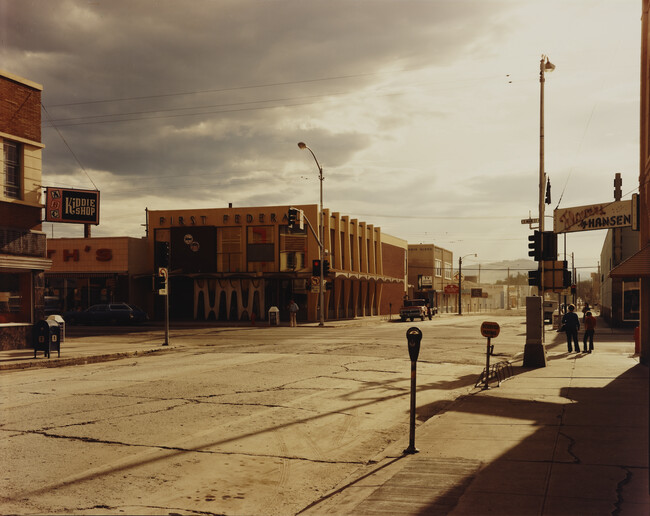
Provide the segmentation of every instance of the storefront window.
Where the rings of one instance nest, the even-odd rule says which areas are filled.
[[[217,228],[217,272],[239,272],[243,270],[242,245],[242,229],[239,227],[234,227],[230,228]]]
[[[622,281],[623,309],[623,321],[639,321],[639,305],[640,300],[639,281]]]
[[[250,272],[270,272],[275,270],[275,249],[274,226],[249,226],[247,229],[247,257],[248,265],[247,270]]]
[[[0,322],[29,322],[30,318],[31,302],[31,284],[30,273],[0,273]]]
[[[20,305],[21,295],[18,275],[8,274],[2,274],[0,277],[0,312],[15,312],[20,310]]]
[[[290,229],[286,226],[280,226],[280,270],[283,272],[293,272],[305,269],[305,260],[307,245],[307,229],[300,230],[298,229]]]

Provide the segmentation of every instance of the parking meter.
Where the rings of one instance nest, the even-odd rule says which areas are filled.
[[[412,327],[407,330],[406,334],[408,346],[408,350],[411,362],[411,381],[410,404],[410,423],[409,444],[408,448],[404,450],[404,454],[413,454],[419,452],[415,446],[415,429],[416,407],[416,371],[417,359],[419,354],[422,337],[422,333],[420,329],[416,327]]]
[[[420,349],[420,344],[422,337],[422,333],[420,329],[416,327],[412,327],[407,330],[406,334],[408,345],[408,349],[411,362],[416,362],[418,358]]]

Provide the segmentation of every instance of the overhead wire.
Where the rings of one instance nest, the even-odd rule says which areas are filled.
[[[71,154],[79,166],[86,175],[95,188],[96,191],[100,191],[97,186],[92,179],[74,151],[73,151],[71,147],[59,129],[56,125],[52,124],[52,125]],[[47,117],[49,120],[50,115],[45,106],[42,103],[41,106]]]

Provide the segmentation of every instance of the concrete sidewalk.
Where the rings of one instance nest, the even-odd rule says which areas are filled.
[[[650,514],[648,463],[648,368],[638,363],[630,331],[602,329],[597,335],[594,353],[567,353],[564,334],[547,334],[548,366],[540,369],[523,369],[520,356],[513,363],[514,377],[488,390],[475,389],[470,395],[462,397],[417,428],[415,442],[419,454],[403,455],[409,436],[392,446],[369,470],[302,513],[307,514],[404,515],[645,515]]]

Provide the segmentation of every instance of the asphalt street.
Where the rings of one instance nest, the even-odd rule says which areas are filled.
[[[409,434],[410,364],[405,334],[408,327],[417,326],[424,332],[418,366],[418,425],[473,388],[485,363],[486,343],[479,330],[483,314],[403,323],[374,319],[369,322],[293,328],[260,326],[172,326],[170,346],[163,348],[161,329],[149,327],[131,328],[68,327],[61,360],[72,353],[93,355],[137,349],[156,352],[79,366],[17,369],[2,372],[2,453],[4,472],[0,488],[4,510],[11,513],[144,514],[174,512],[180,514],[295,514],[349,478],[360,467],[374,463],[388,446]],[[511,356],[522,350],[523,317],[510,315],[501,317],[501,334],[495,342],[494,361]],[[30,364],[49,365],[52,359],[28,356]]]

